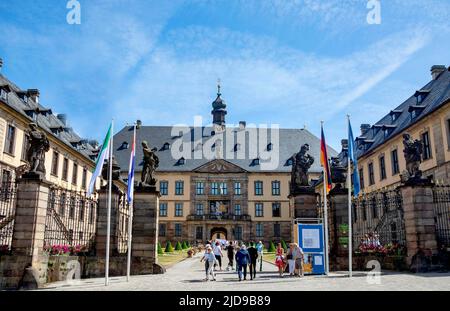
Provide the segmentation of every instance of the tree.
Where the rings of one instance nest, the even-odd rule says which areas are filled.
[[[286,242],[283,240],[281,240],[281,244],[282,248],[286,251],[288,247],[287,246]]]
[[[178,241],[177,242],[175,248],[176,251],[180,251],[183,250],[181,243]]]
[[[170,253],[174,251],[174,249],[170,241],[169,240],[166,244],[165,252],[168,253]]]
[[[188,249],[188,246],[186,241],[183,241],[182,245],[181,245],[183,250]]]
[[[164,252],[163,250],[160,242],[158,242],[157,250],[158,254],[162,255]]]
[[[268,252],[272,253],[276,252],[276,249],[274,244],[272,240],[270,243],[270,245],[268,251]]]

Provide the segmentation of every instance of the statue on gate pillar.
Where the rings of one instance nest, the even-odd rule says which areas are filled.
[[[403,133],[403,141],[404,149],[403,151],[405,159],[406,165],[406,170],[401,175],[401,179],[403,183],[408,184],[418,184],[429,183],[432,181],[430,179],[422,178],[422,172],[420,169],[420,164],[422,161],[423,147],[423,143],[419,139],[414,140],[409,133]]]
[[[308,177],[308,171],[314,162],[314,157],[309,154],[308,152],[310,148],[308,144],[304,144],[301,148],[299,152],[293,155],[292,159],[293,159],[292,165],[291,180],[291,193],[301,192],[306,189],[310,188]]]
[[[146,186],[155,186],[157,181],[154,176],[155,171],[156,169],[159,165],[159,159],[155,152],[155,150],[150,149],[148,145],[147,141],[143,141],[142,144],[144,157],[143,158],[143,166],[141,178],[141,185]]]
[[[29,130],[27,131],[28,139],[28,145],[26,155],[26,159],[29,164],[29,169],[27,173],[30,174],[44,176],[46,172],[45,167],[45,152],[50,151],[50,144],[46,134],[41,130],[38,127],[36,123],[33,122],[29,124]]]

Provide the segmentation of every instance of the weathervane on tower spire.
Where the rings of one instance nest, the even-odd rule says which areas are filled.
[[[217,83],[218,92],[217,95],[220,96],[221,94],[221,80],[222,79],[218,78]]]

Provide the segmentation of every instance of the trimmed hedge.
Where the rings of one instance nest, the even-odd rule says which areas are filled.
[[[163,250],[160,242],[158,242],[157,249],[158,254],[160,254],[160,255],[164,253],[164,251]]]
[[[181,243],[178,241],[177,242],[175,248],[176,252],[177,251],[183,250]]]
[[[283,240],[281,240],[281,244],[282,248],[286,251],[288,247],[285,241]]]
[[[271,253],[276,252],[276,249],[274,244],[272,240],[270,243],[270,245],[268,251],[269,252]]]
[[[183,241],[182,245],[182,249],[184,250],[189,248],[186,241]]]
[[[168,253],[170,253],[174,251],[174,249],[170,241],[169,240],[166,244],[165,252]]]

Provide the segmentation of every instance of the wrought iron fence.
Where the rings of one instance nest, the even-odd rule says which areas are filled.
[[[401,193],[397,190],[383,191],[366,194],[352,200],[353,212],[352,210],[353,220],[353,242],[355,246],[359,245],[362,240],[366,238],[366,235],[373,234],[378,234],[380,243],[384,245],[391,243],[397,243],[403,246],[406,246],[406,237]]]
[[[436,238],[439,246],[450,246],[450,186],[435,186],[433,189],[433,198],[434,214],[436,230]]]
[[[119,253],[127,253],[128,247],[128,240],[129,236],[128,231],[130,212],[130,207],[126,199],[126,195],[124,193],[120,198],[118,211],[117,228],[117,244],[118,242],[117,248]]]
[[[10,250],[11,248],[12,239],[14,227],[14,223],[16,207],[16,203],[17,185],[15,181],[5,181],[0,183],[0,251]]]
[[[97,201],[93,199],[86,197],[85,193],[65,190],[60,188],[51,188],[49,192],[48,204],[45,229],[44,241],[46,246],[61,245],[82,246],[88,249],[92,247],[95,240],[97,213]]]

